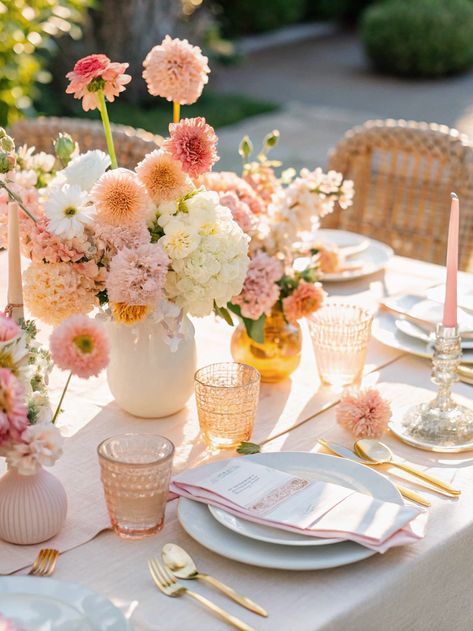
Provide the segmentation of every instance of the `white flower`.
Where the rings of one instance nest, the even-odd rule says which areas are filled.
[[[160,239],[159,242],[171,259],[181,259],[187,256],[198,247],[200,238],[196,231],[184,221],[173,218],[165,225],[165,236]]]
[[[30,169],[39,170],[48,173],[53,170],[55,163],[56,159],[54,155],[46,153],[41,151],[41,152],[33,154],[30,158],[28,166]]]
[[[44,205],[45,213],[49,220],[48,230],[53,233],[64,238],[69,239],[82,236],[84,232],[84,225],[91,222],[91,217],[92,207],[86,207],[87,198],[87,194],[81,191],[80,186],[67,184],[60,188],[54,188],[50,189],[49,195]]]
[[[96,182],[105,172],[111,164],[110,157],[102,151],[98,150],[91,150],[72,159],[69,163],[66,168],[59,172],[58,175],[64,175],[69,184],[78,186],[85,191],[90,191],[93,186]]]
[[[36,391],[32,393],[32,394],[29,400],[29,404],[34,410],[36,414],[35,419],[35,424],[40,424],[49,423],[53,416],[53,412],[50,403],[49,398],[46,392]]]
[[[14,445],[6,454],[6,460],[8,465],[17,469],[18,473],[22,475],[31,475],[37,472],[43,466],[52,466],[62,453],[62,449],[63,439],[57,427],[49,423],[36,423],[38,424],[28,426],[23,432],[21,436],[21,442]]]

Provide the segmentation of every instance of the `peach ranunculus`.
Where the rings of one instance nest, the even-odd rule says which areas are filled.
[[[326,293],[322,288],[321,283],[309,283],[301,280],[298,286],[291,295],[283,299],[283,311],[286,318],[290,323],[294,323],[298,320],[309,315],[319,309],[322,305],[326,297]]]
[[[131,81],[131,76],[124,73],[129,64],[113,62],[105,55],[101,54],[92,54],[77,61],[73,70],[66,75],[70,82],[66,89],[66,93],[73,94],[75,99],[82,99],[82,106],[85,111],[92,110],[99,107],[99,99],[98,94],[99,90],[103,90],[103,94],[108,101],[113,102],[115,98],[121,92],[125,90],[124,86]]]

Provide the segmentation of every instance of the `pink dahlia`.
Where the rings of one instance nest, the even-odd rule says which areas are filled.
[[[257,215],[265,212],[266,206],[264,202],[261,198],[246,181],[233,172],[224,171],[218,172],[210,172],[206,173],[199,178],[198,183],[204,185],[206,189],[218,192],[234,192],[240,200],[246,203],[250,209],[252,213]]]
[[[209,171],[218,159],[216,148],[218,138],[213,128],[205,122],[205,118],[197,117],[198,118],[183,119],[178,123],[169,124],[170,136],[163,144],[163,148],[171,154],[175,160],[179,161],[184,172],[195,178],[200,175]]]
[[[158,301],[165,283],[168,269],[169,258],[160,245],[149,243],[133,249],[129,248],[122,248],[111,261],[109,274],[107,280],[107,287],[109,299],[113,303],[123,303],[127,305],[152,305]]]
[[[0,312],[0,342],[8,342],[18,337],[21,333],[21,329],[19,325],[12,319],[2,312]]]
[[[19,441],[22,433],[28,425],[27,410],[25,394],[24,388],[18,378],[14,376],[10,370],[6,368],[0,368],[0,445],[5,442],[12,441]]]
[[[77,61],[73,70],[66,75],[70,82],[66,89],[66,93],[73,94],[75,99],[82,99],[82,106],[85,111],[95,109],[99,107],[98,91],[102,90],[105,97],[108,101],[113,102],[116,96],[126,89],[123,87],[131,81],[131,76],[124,73],[129,64],[112,62],[106,55],[100,54],[94,54],[85,57]]]
[[[168,152],[161,150],[154,150],[145,156],[145,158],[137,165],[136,170],[138,177],[144,185],[147,191],[149,196],[156,205],[166,201],[172,201],[184,196],[192,189],[192,184],[182,169],[181,164],[171,156]]]
[[[283,312],[288,322],[293,323],[300,319],[309,315],[319,309],[322,305],[326,297],[326,293],[322,288],[321,283],[308,283],[301,280],[298,286],[291,295],[283,299]]]
[[[143,77],[146,81],[149,93],[181,104],[193,104],[200,96],[204,86],[208,81],[208,75],[210,71],[207,57],[203,56],[200,47],[192,46],[187,40],[173,39],[167,34],[161,44],[154,47],[150,50],[145,59]]]
[[[281,277],[283,273],[283,268],[281,263],[276,259],[262,252],[258,254],[251,260],[241,294],[232,298],[233,304],[239,305],[242,316],[251,319],[256,320],[265,313],[269,314],[273,306],[279,298],[280,292],[280,288],[276,283]]]
[[[355,392],[348,391],[344,393],[338,406],[336,412],[336,418],[338,423],[344,428],[352,433],[356,439],[367,438],[380,438],[385,432],[392,414],[389,402],[382,398],[378,390],[374,388],[371,388]]]
[[[107,366],[109,359],[109,345],[103,324],[84,315],[78,314],[70,317],[62,322],[52,333],[50,337],[50,350],[53,361],[60,369],[69,371],[74,375],[84,378],[96,376]]]

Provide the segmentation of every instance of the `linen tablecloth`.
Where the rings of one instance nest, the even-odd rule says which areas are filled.
[[[157,536],[140,541],[123,541],[108,530],[88,542],[61,555],[55,574],[58,579],[79,582],[112,599],[130,618],[134,631],[215,630],[227,627],[189,599],[169,599],[157,592],[150,579],[146,564],[148,558],[159,554],[163,544],[172,541],[182,545],[194,556],[202,570],[217,576],[262,604],[270,613],[269,619],[263,619],[248,613],[216,592],[194,582],[191,586],[260,630],[329,631],[413,630],[418,631],[472,631],[473,603],[470,597],[473,560],[473,455],[442,456],[416,450],[388,436],[387,441],[399,455],[412,463],[436,473],[461,488],[463,493],[458,501],[426,492],[432,501],[431,515],[425,539],[418,544],[389,552],[350,566],[315,572],[288,572],[262,569],[227,560],[208,551],[185,534],[176,517],[177,501],[168,503],[165,529]],[[328,388],[319,388],[310,346],[306,338],[303,363],[288,383],[263,387],[262,401],[253,439],[264,444],[264,451],[318,451],[317,438],[322,436],[350,445],[351,437],[336,425],[334,407],[339,395]],[[90,382],[75,381],[65,405],[66,412],[61,422],[82,448],[93,451],[102,436],[125,430],[159,432],[171,438],[178,446],[176,464],[178,469],[201,462],[204,450],[198,440],[198,428],[193,402],[183,412],[168,419],[153,421],[137,420],[119,411],[106,387],[104,377]],[[370,346],[365,382],[378,384],[395,405],[427,396],[420,388],[431,390],[429,361],[403,355],[374,341]],[[436,266],[395,257],[386,274],[377,274],[355,282],[328,286],[329,293],[374,305],[381,296],[402,291],[420,291],[443,279],[442,269]],[[219,359],[228,359],[230,331],[210,320],[196,322],[200,365]],[[53,470],[61,479],[97,475],[93,470],[78,472],[75,463],[67,458],[67,454]],[[455,390],[470,399],[472,387],[458,383]],[[58,374],[53,384],[58,388],[61,378]]]

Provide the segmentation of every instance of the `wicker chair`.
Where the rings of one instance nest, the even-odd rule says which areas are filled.
[[[339,171],[355,182],[355,197],[353,206],[344,211],[338,210],[324,222],[323,227],[336,227],[361,233],[389,243],[398,254],[441,264],[445,264],[451,190],[459,195],[461,207],[460,244],[460,268],[473,272],[473,149],[466,136],[443,125],[391,120],[374,120],[348,131],[329,156],[329,168]]]
[[[24,119],[13,124],[9,130],[17,146],[24,144],[35,147],[37,151],[52,152],[52,142],[57,136],[59,132],[67,132],[78,142],[82,152],[91,149],[100,149],[107,151],[105,138],[101,122],[82,119],[47,117],[40,117],[35,119]],[[132,169],[149,152],[157,148],[162,142],[162,137],[153,134],[144,130],[122,125],[112,125],[115,149],[119,166]]]

